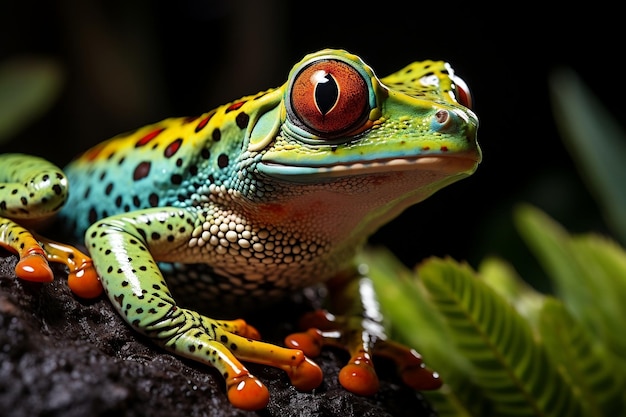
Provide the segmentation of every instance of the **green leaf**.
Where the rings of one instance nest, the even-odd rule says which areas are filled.
[[[588,188],[602,209],[606,219],[618,236],[622,243],[626,243],[626,193],[623,188],[626,181],[626,165],[624,161],[626,154],[626,136],[617,122],[610,117],[610,113],[589,90],[572,70],[562,69],[552,73],[549,83],[556,122],[561,132],[562,138],[574,161],[577,165],[582,178],[587,182]]]
[[[468,266],[432,258],[420,267],[419,274],[434,304],[447,320],[458,349],[473,365],[473,378],[492,402],[494,415],[499,417],[512,416],[580,416],[583,411],[581,405],[563,376],[553,364],[543,346],[538,343],[529,325],[507,301],[486,284],[475,277],[474,273]]]
[[[16,134],[27,125],[33,121],[47,110],[58,96],[62,82],[62,71],[58,64],[54,61],[42,58],[14,58],[0,64],[0,144]]]
[[[555,222],[542,212],[531,206],[525,205],[519,207],[514,214],[520,233],[554,283],[555,293],[564,303],[578,321],[595,337],[602,341],[622,361],[619,366],[626,366],[626,333],[623,319],[626,315],[626,254],[622,248],[609,239],[596,235],[571,236]]]
[[[508,301],[515,309],[515,310],[532,323],[536,323],[538,313],[542,306],[544,301],[544,295],[534,289],[518,276],[513,267],[505,261],[495,257],[490,257],[483,260],[479,266],[478,271],[478,277]]]
[[[625,411],[624,404],[624,374],[617,372],[614,366],[614,358],[608,354],[602,346],[591,338],[589,334],[569,313],[561,302],[549,296],[545,301],[539,315],[538,328],[543,341],[552,360],[560,366],[568,378],[568,382],[573,385],[576,394],[580,399],[585,411],[584,415],[590,417],[615,416],[623,416]]]

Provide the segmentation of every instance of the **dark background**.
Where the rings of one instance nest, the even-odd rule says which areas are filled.
[[[21,151],[43,156],[63,165],[75,154],[108,137],[171,116],[195,115],[244,95],[283,84],[292,65],[309,52],[326,47],[344,48],[361,56],[382,77],[415,60],[436,59],[448,60],[473,91],[474,109],[480,118],[479,138],[485,159],[474,176],[443,190],[379,231],[371,240],[391,248],[409,266],[430,255],[448,255],[476,266],[485,255],[499,255],[511,260],[527,279],[539,286],[543,285],[533,260],[517,236],[511,218],[514,206],[524,201],[538,206],[574,232],[597,231],[608,234],[597,207],[562,143],[552,117],[547,78],[556,68],[572,67],[618,118],[625,111],[622,67],[624,24],[615,10],[600,2],[580,6],[503,2],[486,4],[435,2],[348,2],[252,1],[140,1],[78,0],[52,1],[0,0],[0,62],[23,55],[53,58],[63,71],[64,83],[60,95],[50,110],[7,143],[0,145],[0,151]]]

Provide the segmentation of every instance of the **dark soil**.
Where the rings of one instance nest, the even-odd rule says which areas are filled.
[[[13,272],[17,257],[0,249],[0,415],[10,417],[161,416],[317,416],[436,416],[420,394],[402,385],[387,363],[376,363],[381,377],[381,391],[372,397],[357,396],[342,389],[337,382],[337,373],[348,356],[340,350],[327,349],[315,360],[324,370],[324,383],[313,392],[297,392],[282,371],[269,367],[252,364],[245,365],[269,387],[271,397],[269,406],[257,412],[246,412],[233,408],[227,400],[222,379],[215,369],[176,357],[163,351],[125,325],[104,296],[92,301],[78,300],[68,289],[63,268],[55,267],[57,278],[52,284],[35,284],[16,279]],[[295,319],[296,314],[281,306],[277,311],[255,316],[249,321],[259,329],[266,340],[281,344],[282,337],[293,329],[293,323],[283,321]]]

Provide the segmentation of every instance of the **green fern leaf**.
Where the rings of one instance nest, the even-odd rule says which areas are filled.
[[[541,416],[568,417],[582,416],[582,407],[567,381],[554,365],[543,346],[537,342],[528,323],[518,314],[510,304],[485,283],[475,278],[474,272],[467,265],[433,258],[422,265],[419,270],[420,277],[434,304],[447,320],[458,349],[474,365],[473,377],[494,406],[493,415],[500,417],[513,416]]]
[[[546,297],[539,315],[538,326],[539,332],[550,356],[554,362],[558,364],[567,376],[570,384],[575,387],[575,391],[580,398],[585,411],[584,415],[589,417],[616,416],[624,416],[624,381],[623,374],[615,372],[614,362],[612,357],[598,344],[593,341],[589,334],[569,313],[561,302],[551,297]]]
[[[532,206],[524,205],[515,210],[515,218],[521,234],[554,283],[555,292],[581,324],[593,335],[603,342],[621,361],[620,366],[626,368],[626,336],[623,319],[626,315],[626,252],[613,241],[607,238],[590,234],[572,237],[564,229],[545,214]]]
[[[537,320],[537,315],[544,301],[544,295],[533,288],[517,274],[512,265],[505,261],[496,257],[488,257],[481,262],[478,268],[478,274],[479,278],[507,300],[515,309],[519,313],[531,323],[531,327]]]
[[[620,239],[622,244],[626,244],[626,217],[623,213],[626,209],[626,193],[624,193],[624,183],[626,179],[626,169],[624,165],[624,157],[626,153],[626,135],[619,121],[611,117],[611,111],[603,105],[572,68],[563,68],[553,72],[549,80],[550,89],[555,118],[565,146],[577,166],[581,179],[585,181],[590,192],[595,198],[609,225]]]

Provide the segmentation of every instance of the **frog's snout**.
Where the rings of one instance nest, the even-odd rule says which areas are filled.
[[[463,149],[470,154],[476,162],[480,162],[481,158],[481,151],[477,141],[477,135],[478,121],[472,114],[448,108],[438,107],[433,109],[431,116],[430,129],[438,134],[455,137],[461,140],[457,144]]]

